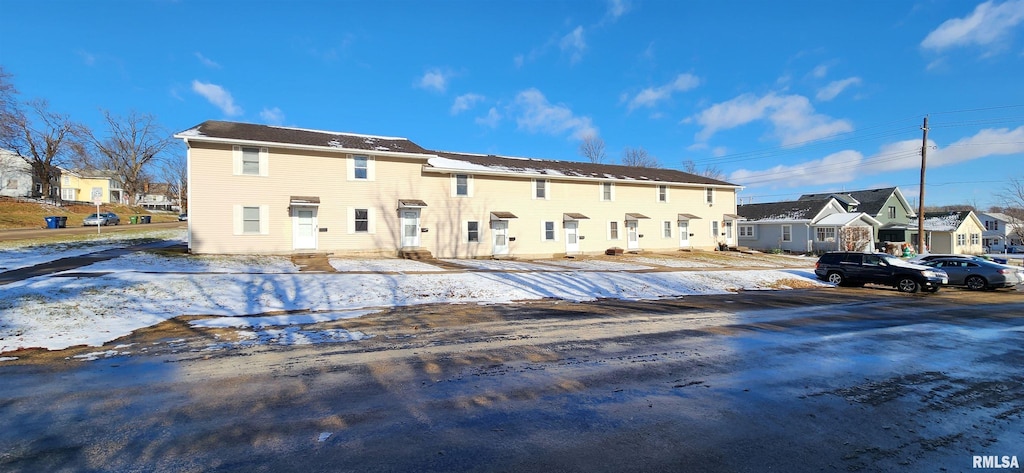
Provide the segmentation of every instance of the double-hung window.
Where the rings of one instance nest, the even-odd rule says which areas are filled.
[[[957,240],[957,246],[964,246],[966,243],[966,235],[961,233],[956,234]]]
[[[619,235],[618,222],[616,221],[610,221],[609,223],[608,240],[619,240]]]
[[[543,179],[535,179],[534,182],[534,199],[539,199],[543,200],[548,199],[548,181]]]
[[[236,146],[232,146],[233,158],[233,174],[247,176],[268,176],[268,148]]]
[[[714,189],[709,187],[705,189],[705,199],[706,203],[710,205],[714,203]]]
[[[467,224],[467,242],[480,242],[479,227],[479,222],[475,221],[468,221]]]
[[[889,206],[888,209],[888,218],[893,219],[897,218],[896,217],[896,207],[894,206]]]
[[[261,231],[260,207],[242,207],[242,231],[246,234],[259,234]]]
[[[781,238],[783,242],[788,242],[792,241],[792,225],[782,225],[782,231]]]
[[[367,180],[369,176],[369,158],[366,156],[353,156],[353,178],[359,180]]]
[[[242,147],[242,174],[247,175],[260,175],[259,148]]]
[[[657,189],[658,189],[658,202],[668,202],[668,189],[667,185],[659,185]]]
[[[752,238],[754,237],[753,233],[754,227],[753,225],[739,225],[739,231],[738,236],[741,238]]]
[[[469,196],[469,176],[465,174],[455,174],[455,196]]]
[[[670,221],[663,221],[663,237],[666,238],[672,238],[672,222]]]
[[[614,184],[610,182],[602,182],[601,185],[601,201],[613,201],[613,194]]]
[[[554,221],[545,221],[543,227],[544,241],[556,241],[555,225]]]
[[[355,232],[360,233],[365,233],[369,231],[369,213],[368,209],[354,209],[354,228]]]
[[[979,245],[980,243],[980,235],[976,233],[972,233],[970,236],[971,245]]]

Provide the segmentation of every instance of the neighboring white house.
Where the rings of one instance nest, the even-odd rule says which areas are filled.
[[[41,192],[41,186],[35,185],[33,177],[31,167],[25,160],[13,152],[5,150],[0,150],[0,195],[11,197],[28,197]]]
[[[162,210],[166,211],[175,210],[179,207],[178,201],[172,194],[169,183],[147,183],[143,185],[143,192],[136,195],[136,204],[150,210]]]
[[[1024,230],[1024,221],[1003,213],[978,213],[977,216],[984,228],[982,240],[983,246],[990,252],[1001,252],[1014,251],[1019,252],[1024,251]]]

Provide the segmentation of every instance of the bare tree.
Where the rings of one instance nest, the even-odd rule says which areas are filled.
[[[11,141],[18,135],[17,118],[20,114],[17,99],[18,91],[11,81],[12,74],[7,73],[0,65],[0,141],[5,142]]]
[[[868,249],[872,240],[872,231],[871,227],[857,226],[847,226],[841,228],[840,235],[840,240],[845,251],[864,251]]]
[[[605,149],[605,141],[596,135],[587,135],[580,144],[578,153],[587,158],[592,163],[600,163],[604,162],[606,158]]]
[[[71,121],[68,116],[49,111],[47,100],[38,99],[28,102],[28,113],[24,112],[15,101],[11,110],[4,110],[4,132],[0,139],[0,147],[8,149],[19,155],[31,168],[34,180],[41,185],[41,196],[46,197],[59,198],[56,192],[60,172],[59,167],[72,162],[73,158],[84,155],[83,148],[76,138],[81,126]]]
[[[628,147],[623,150],[622,159],[622,164],[626,166],[646,168],[655,168],[659,167],[657,158],[650,156],[646,149],[641,147],[632,148]]]
[[[185,158],[179,155],[165,159],[160,170],[160,178],[167,183],[167,197],[178,204],[182,213],[187,213],[188,205],[188,182],[187,163]]]
[[[1011,178],[1006,186],[1000,194],[1000,196],[1004,201],[1003,213],[1010,217],[1009,225],[1013,226],[1011,232],[1012,238],[1020,241],[1024,241],[1024,178]]]
[[[695,162],[691,160],[684,160],[682,163],[682,167],[684,172],[718,180],[724,180],[725,176],[724,172],[716,166],[710,165],[706,165],[703,170],[698,170]]]
[[[162,154],[173,142],[169,133],[157,123],[156,118],[149,114],[140,114],[133,111],[124,117],[112,115],[109,111],[103,111],[107,127],[106,137],[100,138],[90,132],[86,135],[99,160],[98,166],[113,171],[121,181],[122,188],[130,205],[134,205],[148,178],[148,173],[150,167],[160,162],[163,158]]]

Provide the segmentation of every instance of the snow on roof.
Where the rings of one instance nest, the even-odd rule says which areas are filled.
[[[961,222],[959,215],[954,213],[954,214],[924,218],[924,227],[926,231],[955,231],[959,226]]]
[[[428,158],[428,165],[438,168],[446,169],[472,171],[485,171],[494,170],[490,167],[463,161],[440,157]]]
[[[857,219],[861,218],[862,213],[837,213],[826,216],[814,224],[825,226],[829,225],[840,226],[845,226]]]
[[[407,140],[407,138],[401,137],[394,137],[374,135],[361,134],[346,132],[331,131],[294,127],[276,126],[266,125],[267,127],[272,128],[310,132],[334,135],[340,135],[365,138],[375,140]],[[369,141],[367,141],[368,144],[373,144]]]
[[[178,136],[189,137],[198,137],[205,136],[199,129],[199,127],[195,127],[188,130],[178,133]]]

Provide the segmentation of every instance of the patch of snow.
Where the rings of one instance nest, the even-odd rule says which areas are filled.
[[[200,132],[199,127],[197,127],[178,133],[177,136],[182,137],[200,137],[207,136]]]
[[[20,358],[18,357],[0,357],[0,362],[11,361],[17,360]]]
[[[323,432],[319,434],[318,438],[318,442],[323,442],[327,440],[332,434],[331,432]]]
[[[175,229],[173,230],[156,230],[144,232],[120,232],[92,235],[84,240],[39,245],[24,241],[18,241],[8,242],[0,245],[0,271],[4,271],[23,268],[64,258],[80,256],[86,254],[117,248],[122,248],[138,240],[151,239],[161,239],[184,243],[187,238],[185,229]]]
[[[258,328],[272,326],[278,326],[319,323],[360,317],[377,311],[371,310],[354,310],[319,314],[291,314],[275,316],[231,317],[222,317],[194,320],[189,323],[193,327],[214,328],[239,327],[251,327]]]
[[[442,261],[457,265],[475,269],[485,270],[506,271],[512,270],[515,271],[563,271],[564,269],[556,267],[528,262],[507,260],[478,260],[456,259],[446,259]]]
[[[166,273],[244,273],[256,271],[260,273],[299,273],[299,267],[292,263],[288,256],[240,255],[195,255],[187,254],[172,256],[166,256],[143,252],[138,252],[115,259],[100,262],[87,266],[87,272],[115,272],[120,271]]]
[[[445,269],[434,265],[413,260],[401,259],[396,258],[392,259],[341,259],[331,258],[328,263],[337,271],[346,272],[368,271],[371,272],[402,272],[445,271]]]
[[[485,166],[459,160],[439,157],[434,157],[427,160],[428,165],[436,168],[457,170],[476,171],[491,171],[500,170],[495,167]]]
[[[721,267],[721,265],[703,261],[696,261],[692,259],[657,258],[646,257],[632,257],[628,260],[641,264],[661,266],[677,268],[698,268]]]
[[[319,133],[340,136],[349,136],[361,138],[367,138],[383,140],[402,141],[408,139],[401,137],[394,137],[371,135],[351,133],[346,132],[328,131],[313,129],[293,127],[266,125],[273,128]]]
[[[635,264],[602,260],[580,259],[582,260],[570,259],[564,260],[553,260],[547,261],[547,263],[568,268],[584,270],[635,270],[650,269],[652,267]]]

